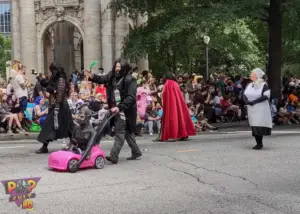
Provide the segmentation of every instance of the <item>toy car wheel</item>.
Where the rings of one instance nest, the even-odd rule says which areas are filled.
[[[68,170],[71,172],[76,172],[78,167],[77,166],[78,160],[74,159],[71,159],[68,163]]]
[[[100,156],[98,156],[95,161],[95,168],[100,169],[104,168],[105,162],[105,161],[104,157]]]

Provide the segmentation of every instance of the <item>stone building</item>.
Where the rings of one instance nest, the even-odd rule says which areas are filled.
[[[11,30],[11,25],[10,8],[10,2],[6,0],[0,0],[0,34],[6,36],[10,36]]]
[[[11,0],[11,14],[13,49],[13,59],[20,60],[23,64],[27,66],[27,70],[34,69],[38,72],[47,73],[49,64],[54,60],[63,65],[65,69],[69,74],[76,69],[78,70],[87,69],[92,61],[98,61],[98,65],[92,71],[97,72],[99,67],[103,67],[105,72],[111,70],[114,59],[121,57],[122,45],[124,38],[128,33],[130,27],[134,28],[133,24],[138,22],[123,16],[118,16],[114,10],[109,6],[111,0]],[[141,59],[138,65],[140,69],[148,69],[148,59]],[[33,75],[30,79],[34,80]]]

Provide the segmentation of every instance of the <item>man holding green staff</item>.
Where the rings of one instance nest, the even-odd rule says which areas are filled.
[[[142,153],[136,142],[135,138],[135,134],[137,113],[136,96],[137,88],[137,83],[135,78],[131,74],[132,69],[128,62],[120,58],[114,64],[112,71],[111,71],[105,75],[93,75],[91,71],[86,73],[87,78],[91,81],[98,84],[103,84],[107,85],[107,100],[109,107],[113,113],[118,113],[115,117],[115,140],[112,150],[111,148],[110,156],[107,156],[106,159],[114,164],[117,164],[119,159],[119,154],[124,144],[125,138],[131,150],[131,157],[127,158],[127,160],[136,160],[137,158],[142,156]]]

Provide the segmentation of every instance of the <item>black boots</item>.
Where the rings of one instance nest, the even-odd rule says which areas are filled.
[[[140,157],[142,156],[142,154],[138,154],[136,155],[132,155],[132,156],[127,158],[127,160],[135,160]]]
[[[114,164],[117,164],[118,163],[118,159],[116,158],[114,158],[110,156],[106,156],[106,160]],[[140,154],[132,155],[132,156],[127,158],[127,160],[135,160],[140,157],[142,156],[141,152]]]
[[[262,144],[258,144],[252,148],[255,150],[261,150],[263,148],[263,144],[261,143]]]
[[[47,149],[48,145],[49,144],[43,144],[43,145],[40,149],[35,152],[38,154],[43,154],[48,153],[48,147]]]
[[[106,156],[106,160],[114,164],[117,164],[118,162],[119,161],[115,158],[110,157],[112,156]]]
[[[263,136],[255,136],[255,138],[257,145],[252,148],[255,150],[261,150],[263,147],[263,143],[262,139],[263,141]]]

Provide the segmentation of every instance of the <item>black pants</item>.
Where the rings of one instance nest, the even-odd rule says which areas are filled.
[[[262,145],[263,143],[263,136],[256,136],[258,135],[254,136],[256,141],[257,145]]]
[[[111,135],[111,128],[109,122],[104,128],[103,132],[103,136],[107,135]]]
[[[118,160],[119,154],[124,144],[125,138],[127,142],[130,148],[131,148],[132,156],[137,156],[141,155],[141,151],[136,142],[134,133],[129,133],[126,129],[126,124],[125,115],[122,113],[121,113],[115,116],[115,141],[110,153],[110,157],[115,160]]]

